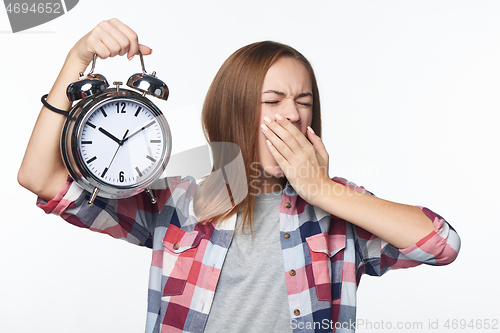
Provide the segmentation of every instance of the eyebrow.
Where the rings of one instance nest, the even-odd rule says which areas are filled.
[[[264,94],[269,93],[273,93],[279,95],[279,96],[283,96],[287,95],[283,92],[274,90],[268,90],[262,93]],[[302,93],[297,96],[297,98],[300,98],[308,96],[313,96],[312,93],[306,92],[308,93]]]

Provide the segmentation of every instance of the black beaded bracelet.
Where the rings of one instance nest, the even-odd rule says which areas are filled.
[[[67,111],[56,108],[48,103],[46,100],[46,99],[48,96],[48,94],[46,94],[41,97],[41,101],[45,107],[46,107],[50,110],[59,114],[61,114],[67,116],[69,113],[69,111]]]

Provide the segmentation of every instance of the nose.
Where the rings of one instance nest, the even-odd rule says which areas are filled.
[[[290,122],[294,123],[299,121],[300,119],[300,115],[296,104],[294,100],[286,100],[286,101],[283,105],[282,116],[287,118]]]

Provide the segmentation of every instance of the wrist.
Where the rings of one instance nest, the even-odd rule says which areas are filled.
[[[338,210],[345,206],[350,204],[353,199],[358,196],[363,195],[363,193],[350,188],[344,185],[338,183],[330,179],[325,179],[327,180],[322,181],[322,185],[320,190],[318,194],[313,198],[314,205],[334,215],[338,214]]]
[[[66,68],[74,72],[75,72],[77,76],[79,73],[84,72],[92,60],[92,59],[88,60],[81,57],[75,45],[69,52],[65,60],[63,67],[64,70]]]
[[[71,104],[66,95],[66,90],[69,84],[73,83],[79,79],[79,73],[84,72],[88,65],[79,58],[74,48],[70,50],[67,56],[59,74],[46,100],[49,104],[58,109],[67,110],[70,108]]]
[[[336,187],[334,186],[339,185],[328,178],[324,178],[319,183],[312,184],[308,186],[308,197],[306,201],[310,204],[325,210],[325,207],[331,206],[331,200],[336,199],[334,198]]]

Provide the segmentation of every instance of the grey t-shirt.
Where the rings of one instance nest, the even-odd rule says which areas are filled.
[[[285,332],[291,332],[291,319],[287,295],[284,261],[280,243],[279,208],[282,196],[282,192],[272,192],[257,195],[252,234],[247,226],[243,231],[238,226],[242,220],[239,212],[237,218],[237,227],[222,268],[214,299],[204,332],[214,333],[257,332],[255,333],[272,332],[278,333]]]

